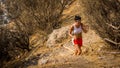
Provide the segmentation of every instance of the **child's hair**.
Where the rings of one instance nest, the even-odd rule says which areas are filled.
[[[81,17],[77,15],[75,15],[74,20],[81,20]]]

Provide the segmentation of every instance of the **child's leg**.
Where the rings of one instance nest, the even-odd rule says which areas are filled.
[[[74,55],[77,55],[78,51],[77,45],[76,44],[74,45],[75,49]]]
[[[74,55],[77,55],[78,51],[79,50],[75,49]]]
[[[82,53],[81,46],[78,45],[78,50],[77,55],[80,55]]]
[[[75,47],[75,55],[79,55],[77,54],[81,52],[78,44],[74,45]]]

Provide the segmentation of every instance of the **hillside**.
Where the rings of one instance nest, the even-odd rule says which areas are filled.
[[[105,68],[103,67],[108,68],[113,67],[115,68],[120,67],[119,65],[120,59],[119,61],[120,54],[119,50],[112,49],[110,45],[105,42],[105,40],[103,40],[99,34],[100,33],[95,32],[95,29],[94,31],[91,25],[90,27],[90,23],[87,23],[88,19],[84,15],[83,13],[85,8],[84,8],[79,4],[79,0],[77,0],[65,10],[64,10],[62,19],[63,21],[61,28],[53,30],[53,31],[49,36],[48,34],[48,39],[43,47],[44,48],[38,48],[35,53],[32,54],[35,55],[40,55],[36,58],[40,60],[34,60],[34,58],[32,62],[32,60],[27,62],[29,67],[27,68],[70,68],[68,67],[73,68]],[[82,20],[83,23],[85,24],[89,24],[90,28],[88,33],[87,34],[83,33],[83,36],[84,44],[82,48],[83,52],[82,55],[78,56],[73,56],[73,53],[74,49],[73,45],[71,41],[71,39],[68,35],[68,32],[69,28],[73,22],[73,16],[77,14],[83,17]],[[32,66],[31,67],[31,63],[33,63]],[[34,64],[35,61],[37,63],[35,64]]]
[[[5,5],[8,5],[9,13],[12,19],[14,19],[13,23],[9,23],[4,27],[0,27],[1,29],[1,34],[0,32],[1,37],[0,46],[1,44],[0,50],[2,55],[1,60],[0,60],[2,64],[0,65],[6,68],[119,68],[120,66],[120,58],[119,60],[120,54],[120,49],[119,51],[120,45],[120,32],[119,34],[120,26],[120,19],[119,21],[120,15],[120,0],[106,0],[108,1],[102,0],[74,0],[66,1],[62,0],[54,1],[55,0],[48,1],[42,0],[44,1],[36,0],[37,1],[29,0],[31,1],[23,0],[18,1],[16,0],[7,0]],[[87,33],[83,33],[83,41],[82,54],[79,56],[73,56],[74,47],[71,41],[71,39],[68,35],[68,31],[70,27],[74,21],[73,19],[75,15],[80,15],[82,18],[82,23],[88,25],[89,25],[89,32]],[[7,40],[8,41],[4,41],[3,39]]]

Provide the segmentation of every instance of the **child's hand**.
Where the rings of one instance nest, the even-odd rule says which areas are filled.
[[[75,35],[71,35],[72,38],[76,39],[76,36]]]
[[[71,37],[73,37],[73,35],[71,34],[68,35]]]

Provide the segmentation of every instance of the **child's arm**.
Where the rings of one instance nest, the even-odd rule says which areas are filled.
[[[75,27],[71,26],[69,32],[69,36],[73,37],[72,32],[74,28]]]

